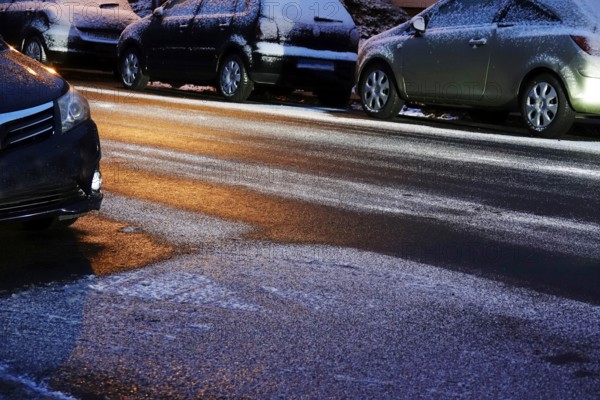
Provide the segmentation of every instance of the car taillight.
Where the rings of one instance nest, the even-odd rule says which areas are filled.
[[[592,38],[584,36],[571,36],[575,42],[582,50],[591,55],[596,56],[600,56],[600,38]]]
[[[279,30],[276,22],[272,19],[264,17],[260,17],[258,22],[257,29],[257,37],[259,40],[276,41],[279,39]]]

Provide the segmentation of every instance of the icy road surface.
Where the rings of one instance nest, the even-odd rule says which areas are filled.
[[[600,390],[600,199],[600,137],[578,136],[580,125],[563,142],[523,138],[521,129],[407,119],[385,123],[366,119],[360,113],[272,104],[226,104],[207,96],[171,97],[169,91],[123,92],[106,85],[99,88],[84,87],[103,140],[106,199],[101,214],[84,219],[46,246],[47,237],[0,230],[0,239],[16,248],[35,245],[36,250],[1,258],[3,279],[0,290],[0,399],[44,399],[357,398],[596,399]]]

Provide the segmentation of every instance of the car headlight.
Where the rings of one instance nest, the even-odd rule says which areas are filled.
[[[70,88],[70,90],[58,100],[61,118],[61,128],[63,134],[67,132],[83,122],[88,120],[90,117],[90,108],[87,100],[73,88]]]

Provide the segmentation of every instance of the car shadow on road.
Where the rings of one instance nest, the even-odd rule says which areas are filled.
[[[17,225],[0,226],[0,295],[13,293],[33,285],[41,285],[53,282],[71,282],[93,273],[92,267],[88,257],[100,252],[102,245],[81,242],[81,232],[74,228],[56,229],[39,232],[28,231]]]

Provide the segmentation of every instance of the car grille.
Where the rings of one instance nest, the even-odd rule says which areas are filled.
[[[16,113],[0,115],[0,151],[8,149],[15,146],[22,145],[47,139],[53,135],[55,131],[55,115],[53,102],[46,105]]]
[[[51,188],[37,192],[37,193],[10,199],[0,200],[0,216],[9,216],[13,214],[33,213],[39,211],[55,208],[73,201],[84,199],[87,195],[79,186],[75,185],[71,187]]]

